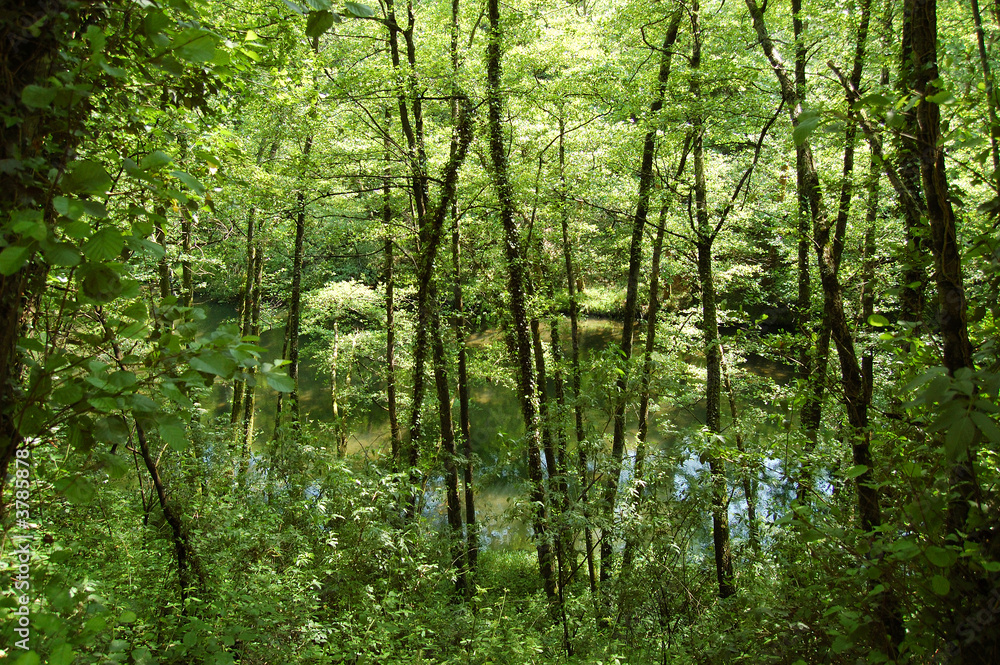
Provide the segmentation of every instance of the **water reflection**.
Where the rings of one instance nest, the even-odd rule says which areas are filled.
[[[480,371],[470,377],[472,447],[477,458],[477,514],[483,528],[484,542],[522,548],[530,545],[530,532],[524,520],[511,518],[517,503],[524,500],[525,456],[519,440],[523,430],[519,403],[497,358],[506,346],[501,331],[490,329],[469,335],[470,367]],[[678,463],[671,491],[681,494],[701,471],[701,463],[691,451],[697,447],[690,433],[704,421],[704,403],[696,396],[687,404],[660,402],[654,420],[663,426],[650,428],[648,444],[652,450],[659,450]],[[386,453],[389,445],[388,416],[384,402],[384,383],[370,379],[366,388],[369,400],[351,405],[346,417],[348,454],[378,455]],[[298,377],[301,415],[329,430],[330,446],[335,447],[330,369],[308,354],[303,354]],[[595,439],[610,438],[612,416],[609,404],[614,375],[595,371],[584,375],[584,392],[595,396],[585,413]],[[588,368],[621,337],[621,323],[603,319],[580,320],[582,367]],[[255,421],[258,446],[271,439],[278,394],[265,386],[257,386]],[[791,368],[758,356],[749,356],[742,368],[780,384],[793,379]],[[204,324],[208,330],[236,319],[236,309],[226,304],[203,303],[206,314]],[[272,327],[261,334],[260,344],[265,350],[264,359],[280,358],[284,333],[282,327]],[[232,397],[232,386],[217,385],[212,401],[214,416],[228,415]],[[426,513],[444,515],[439,492],[431,492],[427,498]],[[569,356],[569,326],[563,332],[564,356]],[[631,482],[629,462],[621,474],[623,486]],[[762,401],[740,406],[766,410],[771,407]],[[355,377],[354,386],[365,386],[367,377]],[[694,354],[685,360],[694,365],[701,360]],[[628,441],[635,441],[634,422]],[[548,340],[548,330],[543,326],[542,338]],[[634,450],[629,450],[630,462],[634,462]],[[730,509],[736,511],[739,505],[734,500]]]

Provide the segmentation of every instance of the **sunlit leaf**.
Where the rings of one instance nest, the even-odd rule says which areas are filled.
[[[359,18],[369,18],[375,16],[375,11],[368,5],[350,0],[346,0],[344,7],[346,13]]]
[[[797,117],[797,124],[793,131],[793,140],[796,146],[800,145],[807,140],[810,135],[815,131],[819,124],[821,117],[817,112],[809,110],[805,110]]]

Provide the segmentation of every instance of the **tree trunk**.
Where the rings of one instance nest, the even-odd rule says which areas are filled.
[[[757,520],[756,465],[747,464],[747,453],[744,440],[740,432],[737,428],[734,434],[734,441],[741,456],[740,465],[740,479],[747,506],[747,520],[749,536],[749,542],[754,552],[760,554],[760,546],[759,527]],[[739,419],[739,414],[736,399],[723,349],[720,344],[720,360],[724,387],[730,407],[730,412],[732,419],[732,425],[735,429]]]
[[[497,192],[501,220],[504,232],[504,244],[507,272],[507,282],[517,358],[517,387],[525,429],[529,477],[531,484],[530,499],[534,508],[533,521],[540,574],[546,594],[551,601],[556,595],[552,566],[552,554],[548,539],[548,505],[541,466],[540,446],[540,430],[537,412],[535,379],[532,366],[532,346],[525,300],[525,272],[519,231],[514,220],[515,211],[514,194],[509,177],[502,125],[503,111],[501,85],[502,80],[501,57],[502,29],[500,23],[499,0],[487,0],[489,35],[487,47],[487,94],[489,133],[489,148],[492,165],[492,175]]]
[[[247,371],[249,379],[244,386],[243,409],[237,444],[239,448],[239,478],[244,479],[248,467],[254,435],[254,425],[256,409],[256,366],[251,366]],[[249,335],[260,338],[260,322],[264,257],[263,230],[263,221],[259,220],[255,237],[254,262],[252,267],[253,279],[250,294],[250,303]]]
[[[904,266],[900,294],[902,320],[914,324],[913,334],[919,334],[923,326],[925,312],[926,256],[930,253],[926,240],[926,223],[921,217],[922,210],[925,206],[920,181],[920,148],[916,138],[918,130],[915,110],[902,111],[903,124],[898,133],[899,146],[896,152],[896,166],[901,183],[917,206],[904,206],[906,245],[903,256]],[[897,93],[908,98],[916,87],[917,74],[913,51],[913,12],[904,8],[901,41],[901,54]]]
[[[467,575],[465,561],[465,549],[462,542],[463,524],[458,487],[458,475],[454,427],[451,408],[451,399],[439,312],[435,307],[431,316],[434,374],[439,416],[440,435],[444,460],[447,520],[452,534],[451,541],[453,564],[457,568],[456,592],[463,595],[467,586]],[[432,288],[432,297],[436,301],[436,288]]]
[[[704,119],[698,110],[692,117],[693,132],[694,188],[696,223],[696,240],[699,280],[701,287],[707,382],[706,387],[706,429],[713,434],[721,433],[721,350],[718,330],[716,297],[712,264],[712,248],[716,233],[709,222],[707,203],[707,190],[704,167]],[[735,595],[735,586],[728,514],[728,495],[724,460],[707,451],[703,456],[710,469],[712,481],[713,538],[720,599]],[[696,102],[702,98],[700,79],[701,41],[699,5],[696,0],[690,13],[692,25],[693,51],[690,63],[692,73],[690,86],[692,95]]]
[[[0,170],[0,216],[6,229],[11,211],[28,209],[41,210],[47,227],[55,222],[51,199],[58,191],[49,180],[52,174],[61,175],[84,133],[77,130],[85,115],[85,101],[76,108],[64,108],[61,113],[29,107],[22,102],[23,89],[32,84],[47,86],[46,78],[62,73],[59,54],[69,36],[81,26],[77,4],[62,0],[40,3],[34,0],[11,0],[4,5],[4,18],[0,23],[0,61],[4,74],[0,79],[0,106],[5,109],[5,122],[0,122],[0,162],[8,166]],[[21,401],[21,375],[24,366],[16,345],[26,327],[25,314],[43,287],[47,268],[44,262],[33,259],[10,275],[0,276],[0,519],[5,515],[4,495],[9,465],[23,440],[15,422]],[[18,238],[11,231],[3,230],[0,239],[4,247]]]
[[[465,459],[463,473],[466,531],[466,563],[469,576],[474,579],[477,566],[479,543],[476,515],[473,476],[473,452],[471,442],[470,407],[470,393],[468,377],[466,339],[467,334],[464,311],[461,260],[460,221],[456,211],[453,207],[452,257],[454,269],[453,300],[454,313],[453,324],[458,356],[457,365],[457,387],[459,398],[459,427],[463,455]],[[474,590],[471,580],[468,592]]]
[[[300,186],[297,196],[297,209],[291,292],[287,323],[289,375],[293,383],[293,389],[288,395],[292,430],[297,430],[300,425],[300,404],[298,388],[299,360],[299,334],[300,322],[302,266],[304,254],[304,241],[306,213],[305,193]],[[313,135],[309,134],[306,139],[302,154],[303,162],[307,164],[313,143]]]
[[[194,298],[193,273],[191,259],[193,227],[190,215],[184,207],[178,207],[181,223],[181,231],[182,249],[181,266],[182,272],[180,305],[186,307],[192,307]]]
[[[652,357],[655,346],[657,316],[659,309],[659,276],[667,210],[669,205],[665,202],[660,211],[659,224],[653,246],[649,285],[649,298],[647,307],[645,341],[642,371],[640,381],[640,401],[638,413],[638,429],[633,477],[636,484],[635,503],[637,507],[642,503],[644,488],[646,445],[649,421],[649,407],[651,396],[651,383],[653,367]],[[622,556],[622,578],[626,577],[630,574],[638,538],[636,534],[630,534],[625,540]]]
[[[866,468],[856,479],[861,527],[870,534],[881,525],[879,494],[874,478],[870,447],[871,432],[868,428],[868,407],[853,339],[845,316],[833,245],[830,240],[831,226],[823,203],[821,186],[808,141],[803,141],[806,182],[812,216],[814,242],[819,262],[821,281],[824,292],[824,309],[840,359],[844,401],[854,441],[852,448],[854,464]],[[761,9],[754,0],[746,0],[760,44],[775,74],[784,98],[791,108],[792,126],[798,126],[803,108],[797,97],[795,87],[785,68],[784,62],[769,35]],[[889,589],[876,595],[876,615],[882,635],[875,638],[880,647],[884,647],[891,658],[898,657],[898,647],[905,634],[896,598]]]
[[[914,90],[922,97],[917,109],[918,134],[916,138],[920,147],[922,185],[925,192],[938,295],[938,323],[942,344],[944,365],[952,376],[974,370],[966,316],[967,307],[954,211],[950,200],[943,143],[941,137],[939,105],[926,99],[940,92],[938,85],[936,0],[918,2],[907,0],[906,6],[913,20],[913,49],[916,85]],[[982,630],[969,637],[967,627],[974,617],[992,602],[990,577],[975,572],[961,557],[950,569],[949,578],[952,590],[945,602],[948,607],[947,617],[942,623],[947,640],[957,640],[961,663],[995,663],[1000,657],[1000,638],[996,631]],[[970,506],[980,503],[981,499],[974,463],[977,452],[978,435],[963,449],[948,456],[952,466],[950,481],[951,499],[944,526],[950,537],[959,543],[970,540],[970,532],[984,529],[983,525],[969,526]]]
[[[584,534],[585,538],[585,556],[591,593],[597,594],[597,581],[593,553],[595,548],[590,522],[588,495],[590,480],[589,465],[585,448],[585,433],[582,398],[582,374],[580,364],[579,303],[577,288],[577,280],[574,267],[568,226],[570,209],[565,176],[565,122],[560,114],[559,123],[560,132],[559,139],[560,185],[561,205],[560,215],[563,251],[565,261],[571,332],[571,385],[574,397],[573,404],[575,432],[578,455],[578,471],[580,487],[579,502],[585,514]]]
[[[614,547],[613,529],[614,521],[614,510],[625,445],[625,412],[628,399],[627,385],[628,381],[634,329],[638,308],[638,281],[642,258],[642,240],[647,218],[654,177],[653,164],[656,148],[656,134],[659,124],[658,115],[662,107],[671,66],[672,49],[677,37],[682,12],[678,11],[673,15],[663,42],[656,91],[650,107],[651,126],[644,137],[639,178],[638,198],[630,242],[629,265],[620,358],[621,365],[616,384],[618,400],[615,406],[611,464],[605,484],[603,502],[606,524],[602,539],[600,575],[602,582],[610,579],[613,565]]]
[[[402,441],[398,415],[396,376],[395,309],[394,291],[395,285],[394,247],[391,229],[392,215],[391,192],[391,144],[388,132],[384,138],[385,164],[383,175],[383,200],[382,215],[384,238],[385,290],[386,330],[386,379],[387,405],[390,427],[392,468],[398,471],[402,446]],[[386,108],[387,132],[392,113]]]
[[[987,133],[990,137],[991,152],[994,169],[993,185],[998,195],[1000,195],[1000,149],[998,149],[997,132],[1000,132],[1000,125],[997,118],[997,101],[994,80],[986,47],[981,15],[978,0],[970,0],[977,38],[977,42],[984,82],[988,117]]]

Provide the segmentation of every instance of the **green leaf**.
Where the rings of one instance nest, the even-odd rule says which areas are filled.
[[[975,433],[975,425],[973,421],[966,413],[963,417],[959,418],[956,422],[949,426],[945,434],[945,449],[946,455],[949,461],[955,461],[966,451]]]
[[[946,578],[939,574],[935,574],[932,579],[932,588],[937,595],[946,596],[950,590],[950,582]]]
[[[114,183],[101,164],[92,160],[76,161],[70,166],[62,181],[63,189],[68,192],[74,192],[98,194],[104,194]]]
[[[955,98],[949,90],[942,90],[934,95],[930,95],[926,97],[926,101],[938,104],[946,104],[954,102]]]
[[[101,464],[101,468],[107,473],[110,478],[117,479],[124,477],[131,467],[129,465],[125,458],[109,452],[98,452],[97,457]]]
[[[123,310],[122,315],[128,318],[138,321],[145,321],[148,317],[148,308],[145,302],[139,301],[135,301]]]
[[[45,240],[48,234],[48,230],[45,224],[40,210],[19,210],[12,213],[12,223],[11,228],[14,233],[40,241]]]
[[[13,662],[13,665],[40,665],[40,659],[37,653],[32,650],[30,650],[21,655],[17,660]]]
[[[132,394],[132,409],[141,413],[156,413],[159,409],[156,403],[149,397],[140,393]]]
[[[178,35],[175,41],[177,45],[176,52],[179,57],[191,63],[200,64],[209,62],[214,56],[216,47],[215,39],[203,30],[186,30]]]
[[[70,645],[66,643],[61,643],[50,651],[48,659],[48,665],[71,665],[75,659],[75,653]]]
[[[102,60],[99,64],[103,71],[104,71],[109,75],[116,78],[121,78],[126,75],[126,71],[121,68],[113,66]]]
[[[190,359],[190,365],[193,369],[223,377],[229,377],[236,368],[235,360],[218,352],[210,351]]]
[[[993,419],[988,414],[973,410],[970,415],[973,422],[987,440],[995,444],[1000,442],[1000,428]]]
[[[182,420],[177,416],[173,414],[168,414],[159,418],[159,425],[158,430],[162,439],[174,450],[180,452],[187,449],[189,442],[186,435],[186,429]]]
[[[850,478],[856,478],[864,474],[869,471],[869,467],[865,465],[855,465],[847,470],[846,475]]]
[[[81,261],[81,254],[74,244],[63,242],[59,242],[43,248],[43,253],[46,261],[50,266],[65,267],[72,267],[78,265]]]
[[[320,10],[329,10],[332,8],[332,4],[330,0],[306,0],[306,3],[311,9],[319,11]]]
[[[869,94],[857,101],[855,105],[859,107],[872,107],[874,108],[886,106],[892,103],[892,100],[880,94]]]
[[[890,325],[890,321],[884,316],[879,314],[871,314],[867,320],[868,324],[874,327],[884,327]]]
[[[820,114],[814,111],[809,110],[805,110],[797,117],[797,124],[793,131],[793,140],[796,146],[798,146],[805,142],[818,126],[821,118]]]
[[[82,201],[61,196],[58,196],[53,199],[53,206],[58,213],[74,221],[78,220],[84,215],[86,211]]]
[[[137,616],[133,611],[125,610],[119,618],[119,623],[125,624],[129,624],[137,622]]]
[[[123,287],[121,279],[117,272],[105,265],[96,265],[87,267],[81,280],[80,285],[83,295],[99,304],[104,304],[112,301],[122,293]]]
[[[43,87],[36,85],[28,85],[22,91],[21,100],[24,105],[30,108],[46,108],[50,106],[55,99],[57,92],[55,89]]]
[[[33,246],[9,245],[0,252],[0,275],[8,276],[13,274],[25,265],[33,251]]]
[[[306,35],[311,38],[318,38],[333,26],[336,21],[334,13],[325,10],[321,11],[310,12],[308,16],[306,30]]]
[[[373,9],[367,5],[349,0],[345,1],[345,11],[346,13],[358,18],[368,18],[372,17],[376,14]]]
[[[192,190],[200,194],[205,194],[205,188],[196,177],[181,171],[171,171],[170,174],[180,180]]]
[[[136,665],[155,665],[156,661],[147,647],[142,646],[132,650],[131,655]]]
[[[142,169],[149,171],[156,170],[172,162],[172,158],[167,154],[159,150],[155,150],[145,156],[140,160],[139,165]]]
[[[111,260],[119,256],[125,244],[124,237],[118,229],[110,226],[106,226],[94,234],[82,247],[83,254],[90,260],[99,261]]]
[[[936,566],[944,568],[949,567],[957,561],[957,553],[953,550],[946,548],[935,546],[929,546],[925,552],[926,557],[930,563]]]
[[[128,440],[129,429],[121,416],[106,416],[97,421],[94,426],[93,433],[96,438],[101,441],[114,444],[123,444]]]
[[[59,388],[53,390],[51,394],[54,401],[58,404],[65,406],[71,405],[83,399],[83,387],[75,381],[72,381]]]
[[[265,374],[266,381],[271,388],[277,391],[287,393],[292,392],[295,388],[295,383],[292,378],[285,374],[277,372],[269,372]]]
[[[57,491],[65,495],[70,502],[79,505],[87,505],[92,501],[97,491],[90,482],[81,475],[76,475],[61,479],[54,484]]]
[[[300,15],[302,15],[306,12],[307,8],[300,4],[291,0],[283,0],[284,4],[289,7],[292,11]]]

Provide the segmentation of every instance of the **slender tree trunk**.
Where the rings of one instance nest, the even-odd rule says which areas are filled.
[[[179,208],[180,212],[181,226],[182,251],[181,264],[182,269],[181,298],[180,304],[185,307],[192,307],[194,296],[193,289],[193,270],[191,262],[192,240],[192,234],[193,232],[191,218],[184,208]]]
[[[427,332],[440,327],[433,324],[435,317],[439,317],[433,295],[436,291],[434,284],[434,264],[443,234],[444,221],[455,199],[458,173],[472,139],[472,129],[467,100],[463,97],[463,104],[456,127],[457,144],[442,174],[443,189],[437,206],[426,213],[419,223],[419,253],[417,271],[417,333],[414,345],[413,410],[411,414],[409,464],[412,469],[417,465],[421,427],[420,412],[424,389],[423,371],[426,358],[428,341]],[[408,509],[412,516],[413,506],[412,502]]]
[[[479,538],[476,516],[473,477],[473,453],[471,441],[470,408],[470,393],[468,377],[466,339],[467,333],[464,312],[461,259],[460,221],[457,211],[453,208],[452,256],[454,269],[453,301],[454,313],[453,324],[458,354],[457,367],[457,387],[459,399],[459,428],[463,455],[465,459],[463,473],[466,531],[466,563],[470,577],[474,578],[478,561]],[[473,587],[471,582],[468,591],[471,592]]]
[[[262,223],[257,221],[257,208],[253,205],[248,212],[247,227],[247,253],[246,274],[240,308],[240,330],[243,337],[253,334],[254,289],[259,290],[256,267],[258,262],[257,254],[261,251],[261,243],[256,234],[258,228],[262,228]],[[243,417],[244,409],[243,405],[249,387],[246,381],[235,379],[233,387],[234,393],[230,421],[233,426]],[[279,146],[278,139],[272,139],[268,162],[273,162]],[[258,168],[263,163],[265,143],[261,142],[256,159]],[[237,427],[236,448],[242,448],[242,440],[238,434],[242,428]],[[165,266],[161,270],[161,283],[169,277],[169,272],[164,272]]]
[[[642,503],[644,488],[646,448],[649,420],[649,407],[651,396],[651,383],[653,367],[652,357],[655,346],[657,316],[659,309],[659,276],[668,205],[665,201],[661,208],[656,236],[653,244],[649,285],[649,298],[647,307],[645,341],[642,371],[640,381],[640,401],[638,415],[638,429],[633,477],[636,484],[635,502],[637,509]],[[623,579],[630,575],[638,538],[638,534],[630,534],[625,539],[621,566]]]
[[[300,323],[302,267],[304,254],[304,243],[306,212],[305,193],[300,186],[297,196],[297,208],[291,291],[287,323],[289,375],[293,383],[293,388],[288,397],[289,403],[292,429],[298,429],[300,425],[300,405],[298,380],[299,370],[299,335]],[[313,141],[313,135],[309,134],[306,139],[302,154],[303,162],[308,163]]]
[[[630,242],[629,265],[620,358],[621,365],[616,384],[618,401],[615,406],[611,464],[605,484],[603,499],[603,507],[607,524],[602,538],[600,575],[602,582],[610,579],[613,565],[614,547],[613,529],[614,521],[614,510],[625,445],[625,414],[628,397],[627,389],[635,323],[638,309],[638,282],[642,256],[642,240],[648,214],[649,203],[653,184],[653,164],[656,148],[656,134],[659,123],[657,117],[662,106],[671,67],[672,47],[677,38],[681,16],[679,10],[673,16],[663,42],[656,92],[650,107],[651,126],[644,137],[639,178],[638,198]]]
[[[987,132],[990,137],[991,151],[994,169],[994,180],[993,184],[998,195],[1000,195],[1000,149],[998,149],[997,133],[1000,132],[1000,125],[997,118],[997,100],[994,80],[987,51],[981,15],[978,0],[970,0],[977,37],[977,42],[984,81],[988,118],[988,125]]]
[[[903,256],[904,264],[900,294],[902,320],[913,324],[913,334],[920,334],[925,316],[925,285],[928,280],[925,269],[926,257],[930,253],[925,237],[926,222],[921,217],[925,207],[920,180],[920,149],[916,137],[918,129],[915,109],[902,111],[903,124],[898,133],[899,144],[895,160],[900,182],[916,205],[904,206],[904,215],[906,246]],[[908,97],[913,94],[917,80],[917,74],[913,51],[913,15],[907,4],[904,8],[902,28],[900,66],[897,91],[901,96]]]
[[[713,433],[721,433],[721,349],[718,329],[716,296],[712,264],[712,250],[715,232],[709,221],[704,160],[704,119],[699,111],[695,111],[692,120],[693,131],[694,187],[696,222],[696,240],[699,280],[701,288],[706,367],[706,428]],[[719,596],[725,598],[736,594],[728,514],[728,495],[724,460],[711,453],[706,453],[703,458],[710,468],[712,484],[713,537]],[[697,101],[702,97],[700,78],[701,40],[699,4],[695,1],[690,12],[693,40],[693,51],[690,63],[692,73],[690,86],[693,98]]]
[[[382,216],[384,237],[385,289],[386,333],[386,379],[387,405],[390,427],[392,466],[394,470],[398,470],[402,448],[402,441],[398,415],[397,391],[395,325],[395,288],[394,243],[391,230],[392,214],[391,191],[391,144],[388,132],[388,126],[391,119],[391,110],[387,107],[385,113],[387,131],[384,141],[383,199]]]
[[[150,450],[146,432],[141,420],[133,415],[133,419],[141,456],[152,481],[165,521],[170,526],[178,572],[179,590],[182,614],[186,613],[187,599],[191,593],[200,598],[205,598],[206,589],[204,573],[191,545],[188,532],[173,503],[168,500],[163,481],[156,462]],[[127,371],[122,350],[118,342],[112,342],[112,350],[116,363],[121,371]],[[98,316],[107,334],[111,334],[102,313],[98,310]]]
[[[920,148],[922,182],[926,200],[938,295],[938,325],[942,343],[944,367],[954,376],[974,370],[966,316],[967,307],[955,215],[951,203],[945,163],[945,153],[941,137],[939,105],[926,99],[938,93],[937,32],[936,0],[918,2],[907,0],[906,7],[911,13],[913,24],[913,49],[916,85],[914,90],[922,97],[917,109],[918,133],[916,137]],[[995,663],[1000,655],[1000,638],[995,631],[981,630],[971,637],[966,634],[970,619],[990,604],[991,582],[960,559],[949,570],[951,593],[945,601],[950,610],[944,623],[946,640],[958,639],[959,657],[962,663]],[[956,451],[948,457],[952,464],[950,487],[952,496],[944,528],[959,543],[970,540],[968,533],[983,526],[968,527],[970,507],[982,501],[974,463],[980,438],[977,434],[964,450]]]
[[[256,224],[256,208],[251,207],[248,214],[247,227],[247,253],[246,272],[240,307],[240,330],[242,338],[249,334],[252,305],[252,297],[251,293],[253,285],[256,245],[254,235]],[[235,377],[233,381],[233,398],[231,406],[230,424],[235,426],[239,421],[243,411],[243,405],[245,381]]]
[[[466,590],[470,597],[475,588],[473,581],[477,567],[479,543],[475,506],[470,417],[470,395],[467,364],[466,329],[464,312],[461,255],[461,230],[457,204],[453,201],[451,209],[452,221],[453,304],[454,314],[452,322],[457,348],[457,389],[459,400],[459,427],[462,454],[464,458],[463,475],[466,539],[465,565],[468,577]],[[459,72],[459,0],[452,0],[450,53],[453,74],[456,82]],[[452,88],[453,98],[451,107],[453,124],[456,129],[453,133],[451,155],[457,148],[457,126],[459,121],[458,86],[453,82]]]
[[[863,247],[863,256],[862,279],[860,291],[862,325],[866,324],[874,312],[875,292],[876,243],[875,238],[879,203],[881,170],[878,162],[873,156],[870,163],[868,190]],[[871,404],[874,381],[874,344],[863,351],[862,360],[862,373],[865,389],[866,400]]]
[[[757,504],[756,481],[756,465],[747,464],[747,453],[745,443],[742,435],[737,428],[734,434],[734,441],[741,456],[740,467],[740,479],[747,506],[747,518],[750,546],[756,553],[760,554],[760,547],[759,526],[757,522]],[[729,404],[734,429],[739,421],[739,412],[723,348],[720,344],[720,360],[724,387]]]
[[[240,473],[242,477],[247,469],[254,436],[254,425],[256,409],[256,380],[257,368],[253,366],[247,370],[249,378],[244,387],[243,411],[239,442],[240,450]],[[259,338],[261,331],[260,325],[264,258],[264,250],[263,235],[264,227],[263,220],[259,220],[255,237],[256,247],[254,252],[253,281],[250,296],[250,320],[249,335]],[[277,150],[275,144],[272,154]]]
[[[849,326],[844,313],[841,287],[838,277],[833,244],[830,240],[831,226],[823,203],[821,186],[808,141],[804,141],[805,172],[812,216],[814,242],[819,262],[821,281],[824,292],[824,311],[829,323],[840,361],[843,389],[843,397],[854,442],[852,448],[854,464],[866,468],[856,479],[861,525],[864,531],[871,533],[881,525],[879,491],[875,482],[870,447],[871,432],[868,427],[868,405],[865,396],[861,372]],[[769,35],[761,9],[754,0],[746,0],[760,44],[775,74],[783,96],[792,109],[791,116],[793,127],[798,125],[802,108],[797,97],[794,83],[787,73],[784,62]],[[891,659],[898,657],[898,647],[904,636],[904,628],[895,595],[890,589],[876,594],[876,615],[884,642],[878,646],[884,646]]]
[[[812,486],[811,454],[817,443],[822,416],[830,345],[830,327],[826,317],[822,315],[815,345],[809,342],[813,338],[812,289],[810,255],[812,239],[810,201],[807,182],[806,144],[798,144],[796,148],[796,176],[798,239],[798,292],[797,303],[798,325],[804,341],[799,360],[799,377],[806,394],[806,400],[801,412],[800,421],[805,437],[804,456],[797,483],[797,502],[805,503]],[[807,50],[801,0],[793,0],[792,6],[795,41],[794,83],[798,103],[804,106],[806,99],[806,76]]]
[[[810,262],[809,263],[811,237],[809,203],[808,193],[806,189],[805,160],[804,145],[796,145],[797,259],[798,290],[796,310],[799,332],[803,339],[799,362],[799,377],[804,385],[814,380],[821,380],[825,373],[813,375],[813,355],[810,342],[812,327],[811,307],[812,307]],[[791,5],[795,45],[794,82],[797,98],[800,104],[806,104],[806,81],[805,74],[807,58],[801,0],[792,0]],[[809,428],[804,425],[804,429],[809,432]],[[815,443],[814,434],[811,442]]]
[[[154,225],[154,232],[155,242],[161,246],[163,250],[163,256],[157,261],[158,277],[158,284],[160,292],[160,298],[165,299],[172,294],[171,275],[169,260],[167,256],[167,244],[166,235],[164,227],[165,217],[165,208],[161,206],[157,207]]]
[[[532,364],[532,345],[525,300],[525,271],[519,231],[514,220],[515,212],[514,193],[509,177],[502,125],[503,111],[501,85],[502,80],[501,55],[502,29],[500,23],[499,0],[487,0],[489,35],[486,58],[487,72],[487,91],[490,156],[504,234],[504,245],[507,268],[507,281],[517,357],[517,386],[525,428],[529,477],[531,484],[530,499],[534,508],[533,520],[540,573],[545,591],[550,600],[557,594],[553,577],[551,549],[548,540],[548,505],[541,465],[540,446],[540,429],[537,412],[535,380]]]
[[[585,432],[582,399],[582,375],[580,363],[579,299],[576,287],[577,281],[573,260],[572,246],[569,237],[569,203],[565,173],[565,122],[560,114],[559,123],[560,205],[560,215],[563,251],[566,271],[571,333],[571,385],[574,397],[573,404],[575,433],[578,456],[578,474],[581,488],[579,502],[583,509],[585,517],[584,533],[585,539],[585,556],[591,593],[597,594],[597,580],[593,554],[595,547],[590,522],[588,495],[590,480],[589,465],[586,452]]]
[[[457,568],[456,592],[463,595],[467,586],[467,576],[465,550],[462,537],[463,531],[463,522],[459,497],[455,437],[451,406],[451,399],[439,312],[435,307],[431,316],[434,374],[439,416],[440,433],[444,460],[447,518],[452,535],[453,565]],[[432,296],[436,301],[436,288],[432,289]]]

